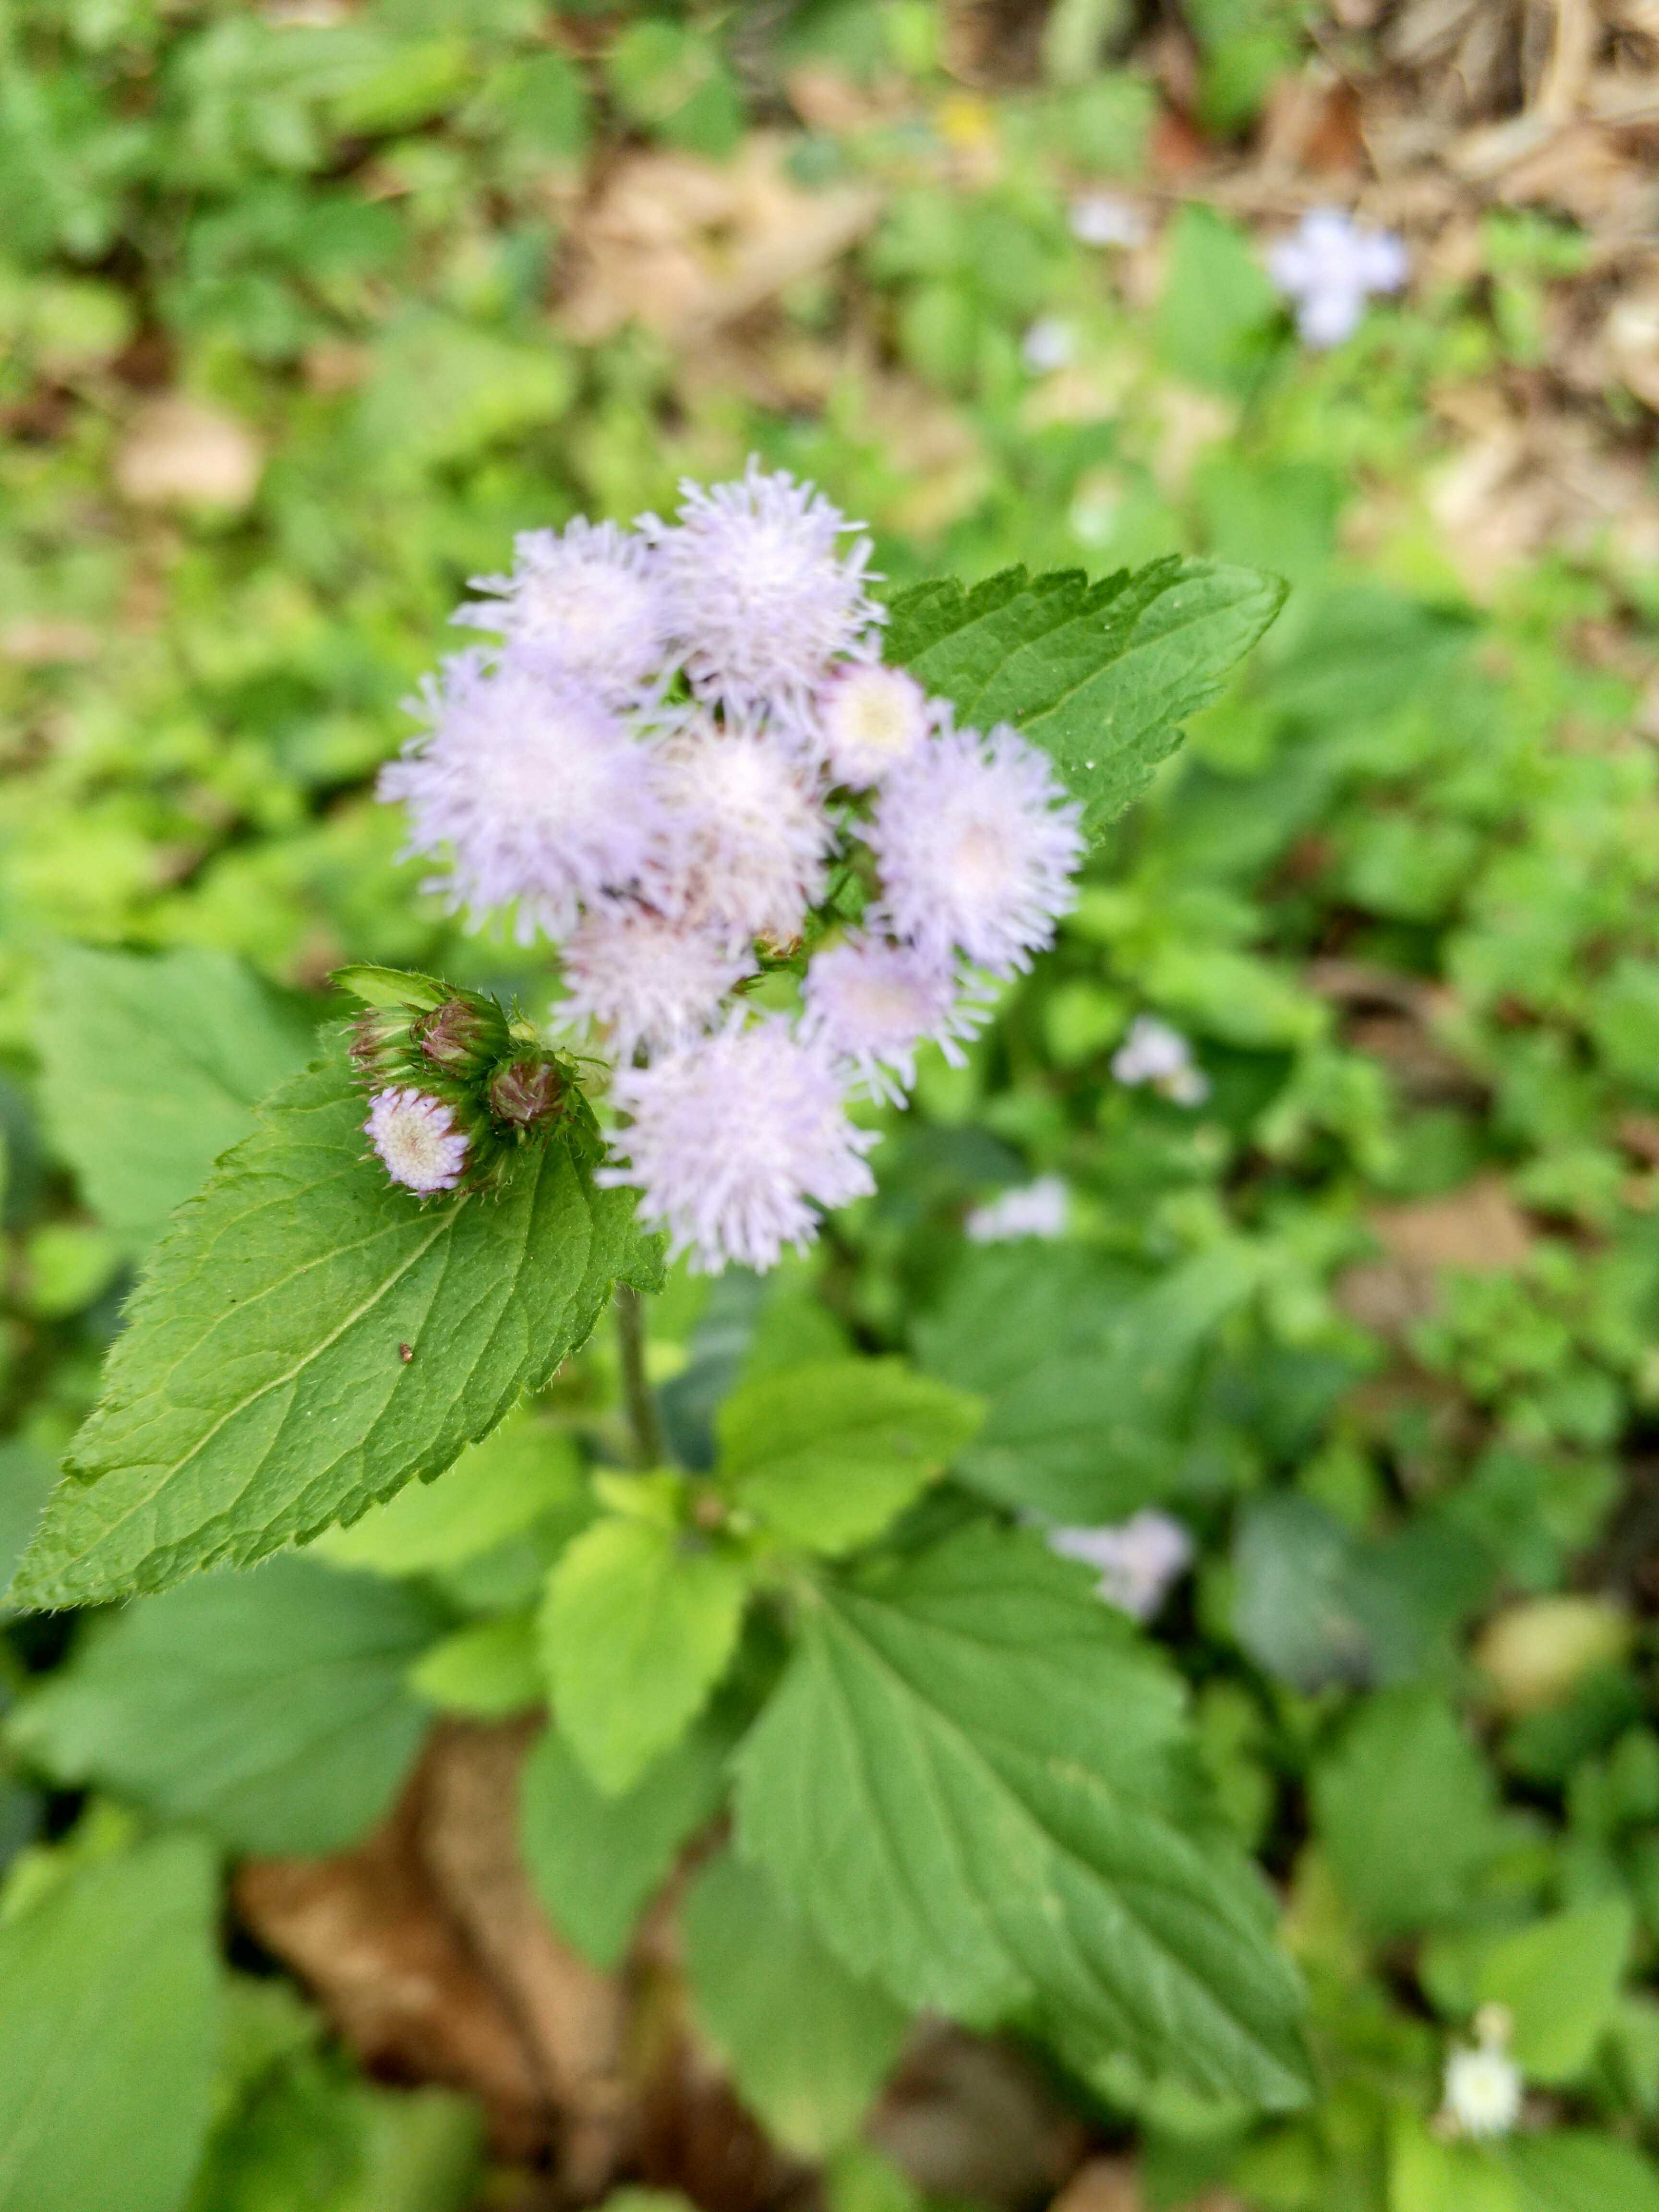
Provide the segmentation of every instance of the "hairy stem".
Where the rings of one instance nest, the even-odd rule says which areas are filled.
[[[623,1399],[632,1437],[635,1463],[641,1471],[660,1465],[667,1455],[655,1398],[646,1376],[644,1303],[640,1292],[629,1285],[618,1284],[615,1294]]]

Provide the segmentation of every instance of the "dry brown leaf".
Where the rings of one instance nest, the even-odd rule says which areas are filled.
[[[784,142],[775,133],[756,133],[731,163],[722,165],[660,150],[636,153],[619,162],[601,197],[580,221],[571,239],[568,283],[560,319],[567,334],[579,343],[595,343],[635,320],[678,342],[748,314],[790,283],[827,265],[868,232],[879,213],[883,196],[872,185],[845,185],[809,193],[793,183],[784,167]]]
[[[1357,1263],[1345,1271],[1336,1286],[1337,1303],[1349,1318],[1382,1334],[1398,1334],[1437,1310],[1442,1271],[1494,1272],[1522,1266],[1531,1252],[1534,1238],[1525,1217],[1498,1176],[1482,1176],[1444,1197],[1372,1210],[1368,1223],[1384,1249],[1384,1258]]]
[[[261,442],[244,422],[227,411],[177,394],[150,402],[137,410],[116,452],[112,468],[117,488],[135,506],[238,511],[250,504],[264,465]]]
[[[312,1991],[344,2040],[368,2068],[401,2079],[447,2083],[478,2095],[488,2114],[493,2142],[502,2155],[526,2156],[544,2146],[552,2127],[548,2100],[527,2043],[471,1945],[445,1910],[417,1847],[426,1778],[422,1769],[386,1822],[356,1850],[316,1859],[248,1859],[236,1872],[234,1893],[238,1911],[264,1947],[287,1963]]]
[[[557,2117],[560,2178],[574,2195],[585,2199],[601,2194],[629,2148],[633,2092],[625,2075],[626,1998],[619,1978],[599,1972],[553,1933],[521,1868],[517,1839],[520,1770],[538,1723],[497,1726],[451,1723],[437,1730],[425,1765],[425,1801],[418,1834],[421,1854],[446,1908],[467,1936],[514,2015]]]
[[[1053,2192],[1076,2168],[1084,2151],[1085,2131],[1012,2047],[939,2023],[921,2028],[866,2127],[867,2136],[928,2196],[964,2198],[1007,2212]]]

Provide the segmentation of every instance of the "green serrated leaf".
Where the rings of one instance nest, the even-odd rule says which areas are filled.
[[[409,1484],[387,1503],[372,1507],[349,1527],[326,1529],[310,1547],[314,1553],[340,1566],[400,1576],[455,1568],[519,1534],[552,1509],[574,1504],[582,1492],[575,1448],[569,1436],[526,1408],[520,1408],[432,1481]]]
[[[73,1167],[88,1205],[129,1254],[141,1253],[160,1235],[173,1209],[199,1188],[215,1159],[247,1135],[259,1099],[300,1069],[314,1048],[310,1024],[290,1012],[242,963],[222,952],[188,947],[155,957],[64,945],[47,962],[36,1026],[43,1108],[55,1150]]]
[[[783,1903],[764,1873],[726,1851],[703,1864],[686,1896],[681,1916],[688,1972],[698,2020],[729,2066],[742,2099],[785,2149],[818,2160],[854,2137],[903,2043],[910,2015],[874,1981],[854,1978]]]
[[[75,1872],[0,1930],[0,2207],[6,2212],[177,2212],[200,2154],[210,2121],[217,2010],[217,1971],[213,1946],[216,1887],[210,1851],[200,1840],[173,1835]]]
[[[977,1428],[982,1410],[978,1401],[912,1371],[901,1359],[822,1361],[763,1376],[735,1390],[721,1405],[716,1421],[721,1482],[736,1504],[756,1515],[786,1543],[823,1553],[842,1553],[873,1538],[945,1468]]]
[[[1091,583],[1082,571],[1059,571],[1030,579],[1023,568],[1010,568],[969,591],[952,580],[932,580],[899,594],[892,604],[884,655],[953,703],[962,721],[982,728],[1006,720],[1048,752],[1065,783],[1083,803],[1087,827],[1100,829],[1139,794],[1158,764],[1180,742],[1181,724],[1214,697],[1225,674],[1258,640],[1282,606],[1286,589],[1278,580],[1248,568],[1172,556]]]
[[[10,1744],[62,1783],[98,1783],[168,1818],[201,1823],[228,1848],[270,1853],[323,1852],[354,1841],[382,1814],[418,1750],[429,1716],[404,1688],[406,1669],[445,1625],[442,1613],[415,1590],[331,1571],[310,1560],[284,1558],[246,1576],[218,1575],[132,1605],[94,1624],[71,1662],[18,1708],[6,1730]]]
[[[735,1650],[749,1587],[747,1573],[738,1558],[659,1521],[615,1514],[593,1525],[567,1547],[550,1577],[540,1626],[542,1651],[559,1726],[599,1790],[615,1796],[632,1788],[653,1760],[678,1741],[704,1705]]]
[[[725,1795],[730,1737],[715,1716],[696,1727],[620,1796],[602,1794],[556,1730],[545,1731],[523,1768],[520,1787],[520,1838],[525,1866],[539,1898],[561,1934],[603,1970],[613,1970],[624,1958],[640,1912],[668,1875],[683,1844],[717,1812]]]
[[[1272,1944],[1267,1900],[1245,1863],[1209,1820],[1189,1752],[1180,1686],[1121,1621],[1092,1597],[1087,1576],[1054,1559],[1033,1537],[979,1527],[956,1535],[878,1580],[827,1589],[805,1619],[798,1656],[738,1759],[739,1848],[761,1863],[853,1972],[880,1978],[902,2002],[977,2021],[1034,2015],[1083,2060],[1121,2052],[1200,2091],[1288,2107],[1306,2096],[1297,1977]]]
[[[363,1153],[362,1097],[337,1055],[289,1082],[261,1109],[256,1133],[228,1155],[153,1255],[109,1362],[104,1398],[74,1443],[62,1482],[12,1589],[15,1601],[61,1607],[156,1589],[222,1559],[245,1565],[390,1496],[412,1477],[439,1474],[586,1338],[618,1277],[653,1289],[660,1279],[658,1248],[635,1232],[629,1194],[599,1191],[557,1139],[515,1159],[499,1196],[450,1196],[423,1205],[392,1183]]]

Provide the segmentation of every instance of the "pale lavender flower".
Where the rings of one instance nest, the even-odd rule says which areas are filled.
[[[1116,246],[1132,248],[1144,245],[1150,233],[1146,214],[1134,204],[1113,194],[1096,191],[1081,194],[1072,202],[1069,212],[1069,225],[1073,236],[1081,243],[1092,247]]]
[[[454,1188],[461,1177],[468,1146],[467,1136],[454,1127],[450,1109],[441,1102],[410,1087],[380,1091],[372,1099],[369,1115],[363,1127],[392,1179],[422,1195]]]
[[[1076,804],[1067,799],[1043,756],[1003,724],[984,737],[973,731],[945,732],[893,772],[882,792],[866,836],[878,862],[884,896],[873,921],[940,957],[954,944],[975,964],[1000,975],[1029,965],[1030,953],[1051,942],[1055,921],[1073,902],[1073,876],[1085,847]]]
[[[742,716],[765,714],[785,733],[800,743],[811,740],[816,695],[832,661],[866,647],[883,614],[865,592],[870,541],[860,537],[843,553],[836,541],[860,526],[848,523],[822,494],[784,472],[766,473],[752,456],[743,479],[705,489],[686,481],[678,528],[644,516],[640,524],[656,546],[666,591],[672,637],[695,693]]]
[[[1066,1236],[1069,1207],[1069,1189],[1062,1178],[1050,1174],[1035,1179],[1030,1184],[1008,1188],[992,1200],[969,1212],[963,1223],[964,1231],[969,1240],[983,1245],[1030,1238],[1053,1242]]]
[[[1209,1080],[1194,1061],[1191,1046],[1184,1036],[1155,1017],[1145,1014],[1136,1016],[1124,1041],[1114,1054],[1109,1066],[1115,1079],[1127,1087],[1147,1084],[1176,1103],[1187,1107],[1201,1104],[1209,1094]]]
[[[942,726],[949,714],[943,702],[931,702],[921,685],[902,671],[872,662],[848,664],[833,676],[820,698],[817,741],[834,781],[859,788],[868,787],[925,744],[933,729]]]
[[[574,928],[581,902],[636,880],[647,866],[660,825],[644,750],[593,695],[509,654],[493,668],[483,650],[453,656],[437,681],[428,679],[422,702],[431,726],[380,777],[380,796],[410,806],[411,851],[451,854],[449,874],[433,882],[476,921],[490,910],[517,907],[517,936],[527,943],[538,927],[556,939]]]
[[[738,1015],[717,1032],[641,1068],[619,1069],[613,1084],[614,1103],[632,1119],[612,1148],[628,1164],[600,1170],[600,1181],[638,1188],[641,1219],[669,1231],[672,1254],[690,1253],[693,1271],[717,1273],[732,1261],[763,1272],[775,1265],[787,1245],[803,1250],[817,1231],[817,1208],[836,1207],[872,1191],[873,1179],[863,1155],[876,1141],[875,1133],[857,1129],[845,1114],[840,1072],[826,1048],[801,1042],[783,1017],[772,1015],[744,1028]]]
[[[728,990],[755,969],[748,951],[734,946],[728,933],[690,926],[641,907],[611,904],[589,909],[562,951],[568,995],[556,1010],[567,1020],[586,1018],[606,1030],[617,1056],[628,1060],[640,1045],[657,1048],[686,1042],[708,1024]]]
[[[801,1032],[848,1061],[869,1094],[900,1106],[915,1080],[915,1049],[926,1040],[937,1041],[951,1065],[963,1065],[962,1042],[972,1036],[985,1018],[986,1007],[962,993],[951,966],[915,949],[855,934],[818,951],[809,963],[802,988],[805,1012]]]
[[[492,596],[459,609],[455,621],[490,630],[615,703],[637,697],[665,659],[668,625],[664,595],[649,543],[608,521],[596,526],[578,517],[561,532],[545,529],[520,533],[514,539],[514,566],[511,574],[474,578],[474,587]]]
[[[805,769],[769,737],[741,726],[720,728],[705,717],[652,749],[653,786],[669,826],[662,858],[653,878],[653,900],[682,919],[723,929],[736,940],[763,937],[783,945],[799,935],[808,908],[821,896],[830,832]]]
[[[1021,352],[1025,366],[1035,373],[1046,374],[1067,367],[1076,356],[1076,335],[1071,325],[1060,318],[1048,314],[1035,320],[1027,329],[1022,340]]]
[[[1369,295],[1400,290],[1407,279],[1409,264],[1406,246],[1395,234],[1361,228],[1342,210],[1326,208],[1308,212],[1296,232],[1275,242],[1267,255],[1269,274],[1279,290],[1295,302],[1298,332],[1307,345],[1325,349],[1345,341],[1359,325]]]
[[[1055,1526],[1046,1531],[1048,1547],[1061,1557],[1080,1561],[1100,1573],[1097,1595],[1139,1621],[1150,1621],[1161,1608],[1171,1588],[1193,1562],[1194,1547],[1190,1533],[1177,1519],[1155,1508],[1145,1508],[1119,1524],[1094,1527]]]

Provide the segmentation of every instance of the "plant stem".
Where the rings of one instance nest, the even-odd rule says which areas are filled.
[[[617,1284],[615,1296],[623,1399],[632,1435],[635,1464],[642,1471],[660,1465],[667,1455],[655,1399],[646,1376],[644,1310],[641,1294],[628,1284]]]

